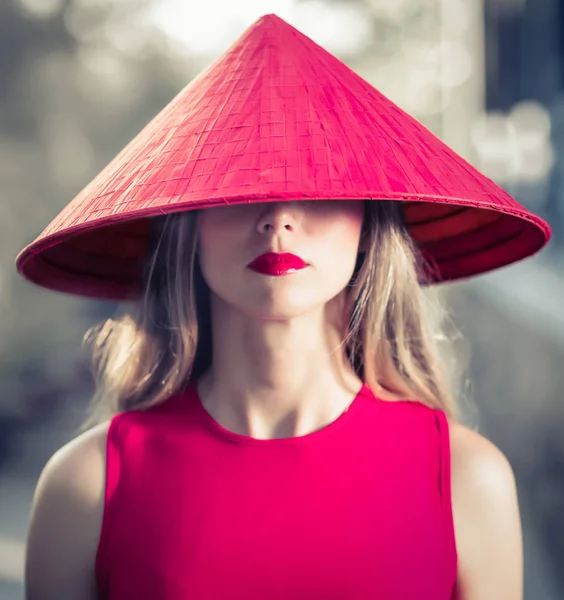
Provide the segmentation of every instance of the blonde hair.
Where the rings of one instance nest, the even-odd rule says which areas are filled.
[[[194,211],[160,217],[153,222],[152,246],[144,277],[144,293],[138,301],[122,307],[119,315],[90,329],[85,336],[85,344],[90,351],[96,388],[84,429],[123,411],[140,410],[164,401],[206,370],[211,361],[211,326],[209,310],[209,290],[200,272],[197,256],[198,212]],[[383,386],[409,399],[415,399],[431,407],[443,410],[451,420],[458,420],[459,410],[445,367],[448,352],[439,351],[447,340],[441,329],[446,313],[433,290],[424,290],[420,285],[424,265],[404,222],[401,204],[393,201],[366,201],[362,238],[367,251],[359,255],[355,272],[348,287],[349,327],[343,343],[352,366],[360,377],[373,389]]]

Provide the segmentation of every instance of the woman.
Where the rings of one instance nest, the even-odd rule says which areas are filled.
[[[522,543],[514,472],[500,450],[479,434],[456,422],[457,406],[447,386],[420,284],[468,276],[523,258],[547,243],[549,229],[330,55],[275,16],[260,19],[208,72],[178,96],[17,260],[20,271],[33,282],[63,291],[132,301],[117,318],[94,330],[90,336],[99,386],[91,427],[56,453],[43,470],[34,499],[27,549],[26,586],[28,598],[337,598],[511,600],[522,598]]]

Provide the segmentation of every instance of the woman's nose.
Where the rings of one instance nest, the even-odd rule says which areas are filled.
[[[298,220],[296,208],[292,202],[274,202],[266,204],[258,222],[258,231],[261,233],[276,233],[284,231],[295,231]]]

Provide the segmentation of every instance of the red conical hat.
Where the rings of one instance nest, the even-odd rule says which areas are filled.
[[[135,296],[139,292],[140,272],[146,253],[150,216],[235,203],[309,199],[386,199],[402,201],[411,235],[433,268],[433,281],[444,281],[471,276],[517,261],[538,251],[550,239],[550,226],[527,210],[339,60],[275,15],[264,16],[248,29],[223,56],[179,93],[108,165],[17,258],[17,268],[28,280],[52,289],[95,297],[119,299]]]

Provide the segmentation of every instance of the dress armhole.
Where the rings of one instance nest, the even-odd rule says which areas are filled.
[[[104,487],[104,501],[99,539],[95,562],[95,576],[101,598],[105,598],[109,583],[110,547],[110,539],[112,532],[113,499],[118,484],[120,472],[119,447],[117,440],[122,413],[112,417],[107,430],[105,446],[106,445]]]
[[[455,559],[457,560],[452,497],[451,474],[451,454],[450,431],[448,420],[443,410],[436,410],[436,421],[439,434],[439,451],[440,455],[439,464],[439,482],[441,502],[445,518],[445,523],[447,530],[447,534],[452,542]]]
[[[452,512],[451,483],[451,460],[450,437],[449,425],[445,413],[439,409],[437,412],[437,427],[439,431],[439,440],[440,462],[439,471],[441,499],[443,507],[447,512]]]

